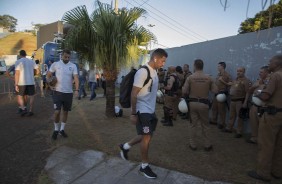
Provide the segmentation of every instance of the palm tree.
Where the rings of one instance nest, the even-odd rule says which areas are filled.
[[[136,20],[147,13],[144,9],[137,7],[130,9],[120,9],[116,14],[112,9],[110,5],[101,3],[102,2],[97,1],[98,8],[89,17],[85,6],[76,7],[75,9],[65,13],[63,20],[73,26],[65,40],[65,45],[79,52],[87,58],[90,63],[93,62],[99,67],[100,66],[103,70],[104,76],[106,80],[106,116],[110,117],[114,116],[115,96],[115,82],[121,67],[127,66],[138,59],[141,54],[147,53],[138,46],[147,46],[151,40],[156,40],[155,36],[148,30],[142,26],[137,26]]]

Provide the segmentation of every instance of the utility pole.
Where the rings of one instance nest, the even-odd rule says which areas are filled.
[[[115,6],[114,11],[117,15],[118,11],[118,0],[115,0]]]

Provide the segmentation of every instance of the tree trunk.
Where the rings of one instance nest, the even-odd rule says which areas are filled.
[[[107,117],[114,117],[115,115],[115,81],[111,80],[107,80],[106,83],[106,111],[105,113]]]

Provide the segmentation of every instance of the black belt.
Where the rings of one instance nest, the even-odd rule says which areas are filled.
[[[244,102],[245,98],[239,98],[237,99],[232,99],[230,100],[235,102],[237,101],[241,101]]]
[[[196,102],[203,103],[209,105],[209,103],[210,103],[208,99],[196,98],[189,98],[188,101],[191,102]]]
[[[265,107],[258,107],[258,114],[260,117],[266,112],[270,115],[274,115],[278,112],[282,112],[282,108],[277,108],[274,106],[269,106]]]
[[[262,107],[257,105],[254,103],[254,102],[251,102],[251,104],[257,107]]]

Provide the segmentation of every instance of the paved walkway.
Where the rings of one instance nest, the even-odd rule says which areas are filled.
[[[158,179],[149,179],[138,173],[140,165],[137,163],[123,160],[120,158],[108,156],[104,153],[92,150],[84,151],[80,151],[68,147],[62,146],[54,151],[51,156],[47,159],[47,163],[45,167],[50,179],[51,179],[57,184],[127,184],[142,184],[146,183],[167,184],[227,184],[227,183],[215,181],[207,181],[203,179],[186,174],[151,165],[152,170],[158,175]]]

